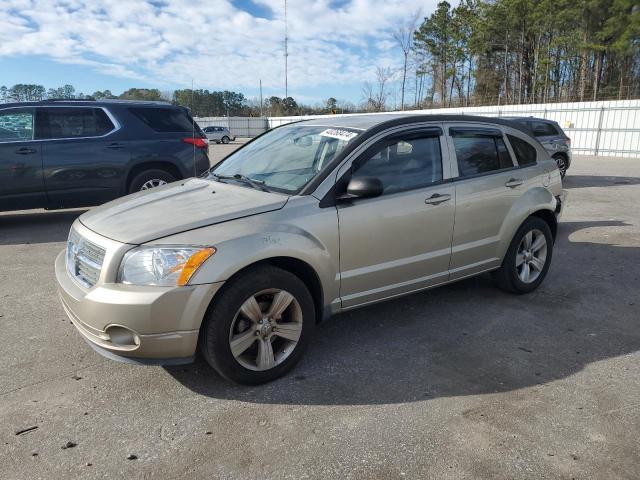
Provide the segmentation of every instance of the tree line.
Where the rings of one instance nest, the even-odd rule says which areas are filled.
[[[340,102],[334,98],[330,98],[325,102],[319,105],[311,106],[300,104],[292,97],[283,98],[275,96],[269,97],[263,101],[261,106],[259,99],[250,99],[241,93],[230,91],[212,91],[205,89],[185,89],[163,92],[157,89],[131,88],[118,95],[114,95],[110,90],[96,91],[91,94],[78,93],[74,87],[68,84],[58,88],[51,88],[47,90],[44,86],[35,84],[17,84],[10,87],[0,86],[0,103],[39,101],[50,99],[83,100],[92,100],[115,99],[153,101],[166,101],[189,108],[194,116],[200,117],[215,116],[280,116],[348,112],[355,111],[356,107],[348,102]]]
[[[403,57],[403,67],[400,72],[378,68],[374,82],[366,83],[363,89],[363,104],[367,110],[384,110],[390,94],[388,81],[398,76],[401,91],[399,108],[412,107],[420,108],[493,104],[541,103],[555,101],[579,101],[634,98],[640,96],[640,6],[637,0],[462,0],[456,7],[445,1],[440,2],[434,12],[419,23],[415,14],[398,26],[392,37]]]

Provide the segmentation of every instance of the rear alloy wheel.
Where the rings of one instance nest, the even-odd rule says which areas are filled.
[[[177,179],[172,175],[164,170],[156,169],[151,169],[142,172],[134,177],[129,186],[128,194],[149,189],[164,185],[175,181]]]
[[[254,267],[228,283],[214,300],[200,332],[200,350],[209,364],[222,376],[232,381],[243,384],[259,384],[273,380],[283,375],[299,361],[312,335],[315,325],[315,311],[312,297],[303,282],[290,272],[271,266]]]
[[[506,254],[500,269],[491,273],[494,279],[500,288],[509,292],[522,294],[531,292],[537,288],[543,280],[549,268],[552,256],[553,238],[548,224],[539,217],[531,216],[521,226],[514,237]]]
[[[558,154],[553,157],[556,162],[561,175],[561,178],[564,178],[566,174],[568,168],[567,164],[567,160],[563,155]]]
[[[222,143],[224,144],[228,144],[230,141],[229,137],[225,136],[223,137],[222,138]]]

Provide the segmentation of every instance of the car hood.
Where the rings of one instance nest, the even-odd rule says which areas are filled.
[[[242,186],[194,178],[126,196],[95,208],[83,214],[79,219],[83,225],[101,235],[123,243],[140,244],[170,235],[243,217],[280,209],[286,204],[288,196],[256,190]]]

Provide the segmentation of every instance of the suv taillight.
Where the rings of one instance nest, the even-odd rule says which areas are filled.
[[[204,138],[196,137],[184,137],[186,138],[182,138],[182,142],[194,145],[197,148],[208,148],[208,140]]]
[[[566,137],[566,139],[568,146],[571,146],[571,139],[568,137]]]

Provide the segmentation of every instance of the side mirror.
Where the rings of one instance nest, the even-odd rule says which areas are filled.
[[[341,197],[342,199],[365,198],[370,198],[380,196],[383,192],[383,184],[379,178],[371,177],[357,177],[350,180],[347,186],[346,194]]]

